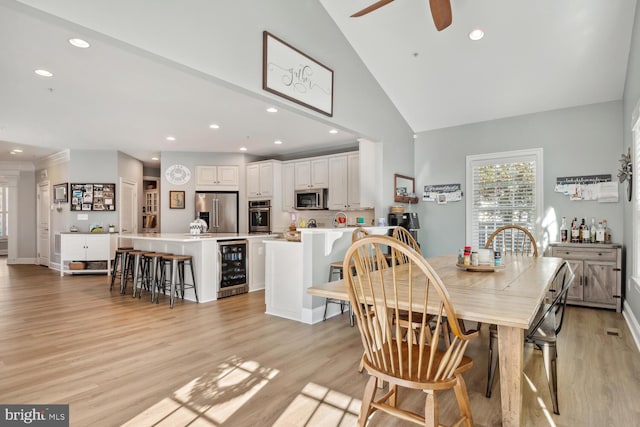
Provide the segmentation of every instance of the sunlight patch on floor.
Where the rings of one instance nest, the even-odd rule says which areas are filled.
[[[360,409],[361,401],[352,397],[313,383],[308,383],[282,414],[272,427],[332,427],[355,426]]]
[[[552,419],[551,414],[543,400],[540,396],[536,387],[533,382],[528,375],[524,374],[523,373],[525,381],[535,395],[536,396],[536,400],[544,415],[547,420],[549,427],[556,427],[555,421]]]
[[[132,427],[161,426],[177,426],[181,425],[200,426],[220,426],[227,420],[255,395],[272,379],[278,374],[279,370],[262,367],[255,361],[245,361],[237,357],[233,357],[218,366],[216,370],[194,379],[176,391],[170,396],[163,399],[123,425]]]

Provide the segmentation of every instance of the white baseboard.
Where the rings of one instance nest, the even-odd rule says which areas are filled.
[[[629,307],[625,304],[623,308],[622,314],[625,319],[628,326],[637,348],[640,352],[640,324],[636,318],[631,310],[626,307]]]
[[[36,259],[34,258],[9,258],[11,259],[7,259],[7,264],[36,264]]]

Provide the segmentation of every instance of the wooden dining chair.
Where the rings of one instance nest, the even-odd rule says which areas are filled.
[[[488,238],[485,244],[485,249],[491,249],[494,251],[501,251],[502,254],[508,253],[514,255],[521,255],[538,256],[538,250],[536,240],[529,230],[519,225],[505,225],[495,230]]]
[[[447,291],[439,277],[423,257],[403,243],[389,236],[374,235],[357,240],[348,250],[344,260],[344,269],[354,264],[356,275],[346,275],[347,292],[355,312],[364,350],[363,364],[370,377],[365,389],[358,421],[358,426],[364,426],[370,415],[379,410],[402,419],[425,425],[439,426],[439,411],[436,391],[453,389],[460,409],[460,418],[454,425],[473,426],[473,420],[467,390],[462,374],[472,368],[472,359],[464,355],[469,341],[478,336],[477,332],[465,333],[459,328],[456,315]],[[430,313],[436,317],[433,342],[428,342],[427,337],[430,326],[423,317],[416,339],[410,333],[405,340],[401,338],[400,325],[391,320],[402,310],[409,311],[410,318],[415,313]],[[426,393],[424,414],[419,414],[404,408],[398,394],[399,387]],[[454,336],[451,345],[444,350],[438,347],[439,332],[443,322],[447,322]],[[384,250],[387,246],[392,249],[392,264],[386,268],[380,266],[386,265]],[[378,389],[378,383],[389,381],[389,387],[386,393]],[[400,254],[408,260],[403,264],[396,264],[396,254]]]
[[[556,273],[553,286],[557,293],[550,304],[543,304],[537,314],[532,325],[526,332],[525,343],[532,343],[542,350],[544,362],[554,413],[559,414],[557,391],[557,350],[556,341],[562,327],[567,298],[569,289],[575,279],[575,275],[570,266],[569,262],[564,261]],[[493,324],[490,331],[488,374],[486,397],[490,398],[496,371],[498,366],[498,345],[497,328]]]

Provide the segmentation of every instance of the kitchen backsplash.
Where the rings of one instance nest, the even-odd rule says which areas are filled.
[[[318,227],[323,228],[334,228],[333,222],[335,215],[339,212],[344,212],[347,217],[347,225],[357,226],[357,218],[360,217],[364,218],[364,226],[369,226],[374,225],[374,209],[364,209],[366,210],[350,211],[336,211],[328,210],[306,211],[298,211],[294,213],[296,227],[300,224],[302,218],[306,224],[311,219],[315,219]]]

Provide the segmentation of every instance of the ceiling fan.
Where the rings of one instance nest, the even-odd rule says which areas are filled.
[[[452,21],[452,17],[450,0],[429,0],[432,17],[437,30],[441,31],[449,26]],[[376,2],[352,15],[350,17],[359,17],[367,14],[377,9],[390,3],[395,0],[380,0]]]

